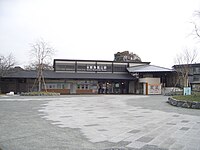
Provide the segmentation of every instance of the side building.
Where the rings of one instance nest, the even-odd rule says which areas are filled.
[[[179,87],[183,87],[184,86],[184,82],[183,78],[182,73],[188,72],[188,86],[191,86],[193,91],[200,91],[200,63],[197,63],[193,64],[186,64],[174,65],[173,67],[178,73],[179,71],[177,79],[178,81],[178,85]]]
[[[44,75],[47,91],[56,92],[63,94],[161,94],[162,88],[170,86],[173,86],[174,82],[173,79],[174,71],[171,69],[150,65],[150,62],[122,62],[110,61],[88,60],[79,60],[59,59],[55,59],[53,64],[54,70],[50,71],[44,71],[43,75]],[[26,70],[18,70],[7,75],[1,78],[1,82],[2,84],[1,89],[3,93],[13,91],[17,93],[33,91],[37,91],[38,87],[36,83],[37,72],[34,70],[30,71]],[[43,88],[44,91],[44,85]]]

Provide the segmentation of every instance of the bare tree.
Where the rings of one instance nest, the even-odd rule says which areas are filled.
[[[200,23],[200,11],[195,11],[194,14],[193,22],[192,20],[191,22],[194,26],[193,32],[192,33],[193,37],[198,38],[199,41],[200,37],[200,25],[199,27]]]
[[[188,78],[190,71],[190,67],[191,69],[190,65],[194,63],[198,55],[197,51],[196,50],[195,48],[193,51],[189,51],[188,49],[185,49],[182,53],[178,54],[175,61],[176,65],[175,64],[174,69],[176,69],[178,76],[178,80],[181,80],[182,82],[181,84],[185,87],[186,87],[189,85],[189,81],[188,79],[190,78]]]
[[[25,70],[38,70],[39,66],[39,64],[31,63],[29,65],[25,66],[24,67]],[[52,62],[48,64],[43,64],[43,69],[46,70],[53,70]]]
[[[2,87],[1,81],[1,77],[2,77],[8,74],[9,73],[9,69],[10,71],[14,66],[16,62],[15,63],[15,59],[12,54],[10,54],[7,56],[0,55],[0,94],[1,92],[1,85]]]
[[[37,71],[37,76],[36,80],[38,83],[38,91],[41,91],[42,89],[42,84],[43,84],[46,91],[46,87],[43,74],[43,72],[46,68],[48,63],[49,65],[52,60],[52,56],[54,53],[54,49],[47,43],[43,40],[38,40],[37,42],[31,45],[32,49],[31,50],[31,55],[32,61],[30,66],[33,68],[35,68]]]
[[[6,75],[7,73],[8,75],[8,71],[12,68],[13,68],[16,62],[15,63],[15,59],[12,54],[10,54],[7,56],[0,55],[0,77],[2,77]]]

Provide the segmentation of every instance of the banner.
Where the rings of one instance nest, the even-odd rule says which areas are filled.
[[[148,84],[148,94],[161,94],[161,84]]]

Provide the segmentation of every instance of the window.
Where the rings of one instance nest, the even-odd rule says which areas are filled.
[[[194,75],[193,81],[200,81],[200,75]]]
[[[61,84],[57,84],[57,88],[60,89],[61,89]]]
[[[195,67],[194,70],[194,74],[200,74],[200,67]]]
[[[84,89],[84,85],[83,86],[82,84],[81,89]]]
[[[53,84],[49,83],[51,84],[46,84],[47,89],[57,89],[58,87],[58,85],[57,84]]]
[[[125,72],[126,70],[126,66],[120,65],[117,66],[116,64],[113,69],[114,72]]]
[[[87,66],[83,64],[78,64],[77,69],[79,71],[86,71],[86,67],[87,68],[90,66],[85,67]]]
[[[75,64],[66,64],[66,70],[72,71],[75,70]]]
[[[56,71],[71,71],[75,70],[75,65],[73,64],[65,64],[59,65],[61,64],[57,65],[56,66]]]
[[[65,67],[66,69],[65,65],[56,65],[56,71],[65,71],[66,70]]]

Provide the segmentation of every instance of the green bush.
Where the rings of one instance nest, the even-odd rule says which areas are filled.
[[[22,93],[19,95],[24,96],[59,96],[60,94],[61,93],[47,92],[29,92],[25,93]]]

